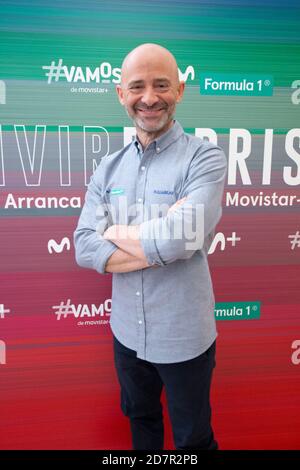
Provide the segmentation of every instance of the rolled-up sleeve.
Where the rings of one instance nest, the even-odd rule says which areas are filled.
[[[107,240],[104,240],[102,236],[104,232],[109,225],[108,214],[104,201],[102,200],[100,187],[96,180],[96,175],[92,176],[86,192],[85,201],[74,235],[75,258],[79,266],[86,268],[94,269],[101,274],[106,274],[105,269],[107,262],[110,257],[118,248],[115,244]]]
[[[221,148],[205,141],[192,158],[179,198],[187,197],[186,201],[173,211],[169,212],[166,216],[145,221],[140,225],[139,234],[140,241],[147,259],[150,264],[166,265],[180,259],[188,259],[198,250],[202,249],[205,239],[214,229],[222,214],[222,200],[227,164],[225,154]]]

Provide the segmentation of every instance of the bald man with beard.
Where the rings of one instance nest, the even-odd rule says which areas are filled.
[[[76,259],[80,266],[93,269],[102,274],[113,273],[111,327],[113,333],[115,366],[121,389],[121,409],[130,421],[133,449],[160,450],[164,445],[163,411],[161,401],[161,392],[165,388],[176,450],[218,449],[211,423],[210,389],[213,370],[215,366],[216,328],[214,313],[215,300],[207,259],[208,249],[222,212],[221,206],[227,163],[221,147],[186,133],[174,117],[176,106],[182,99],[185,83],[179,80],[177,63],[171,52],[158,44],[142,44],[131,51],[124,59],[121,72],[121,83],[116,88],[119,100],[136,127],[136,138],[124,148],[102,159],[89,184],[84,205],[74,236]]]

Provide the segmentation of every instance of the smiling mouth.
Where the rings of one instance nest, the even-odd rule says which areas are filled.
[[[144,113],[147,115],[153,115],[159,113],[164,110],[164,108],[154,109],[141,109],[137,108],[137,111]]]

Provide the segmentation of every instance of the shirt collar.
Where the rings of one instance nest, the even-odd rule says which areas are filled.
[[[183,133],[184,132],[182,127],[177,120],[174,120],[174,124],[163,134],[149,144],[150,145],[154,145],[158,153],[162,151],[179,138]],[[137,152],[143,152],[142,147],[137,137],[137,135],[133,141],[133,143],[137,150]]]

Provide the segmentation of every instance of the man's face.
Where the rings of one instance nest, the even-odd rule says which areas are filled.
[[[178,81],[177,74],[172,67],[162,61],[156,60],[149,61],[133,61],[133,63],[126,67],[126,71],[122,72],[122,86],[117,86],[117,90],[121,104],[125,106],[127,113],[133,120],[137,128],[139,128],[148,133],[163,131],[169,127],[173,119],[175,111],[176,103],[180,101],[184,90],[184,83]]]

